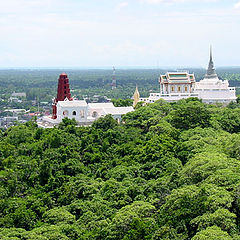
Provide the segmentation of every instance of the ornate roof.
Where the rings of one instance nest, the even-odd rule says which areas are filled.
[[[195,82],[195,79],[194,74],[190,74],[187,72],[168,72],[164,75],[160,75],[160,83],[188,83]]]

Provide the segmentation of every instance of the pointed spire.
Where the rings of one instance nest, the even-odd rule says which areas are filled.
[[[138,92],[138,87],[136,84],[136,89],[133,96],[134,101],[133,102],[133,107],[135,107],[139,101],[140,97],[139,90]]]
[[[210,61],[213,62],[212,57],[212,45],[210,45]]]
[[[214,66],[212,55],[212,46],[210,46],[210,58],[208,67],[207,72],[205,76],[205,78],[217,78],[217,76]]]

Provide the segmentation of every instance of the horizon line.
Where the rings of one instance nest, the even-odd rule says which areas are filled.
[[[43,69],[50,70],[59,70],[63,69],[72,70],[112,70],[112,66],[102,66],[104,67],[99,66],[95,66],[77,67],[66,66],[58,67],[37,67],[25,66],[23,67],[0,67],[0,70],[45,70]],[[198,66],[158,66],[160,67],[152,66],[115,66],[116,70],[119,69],[123,70],[127,70],[132,69],[132,70],[136,69],[157,70],[167,70],[165,69],[178,70],[197,69],[207,69],[206,67]],[[239,66],[230,65],[230,66],[225,65],[223,66],[218,66],[215,68],[240,68],[240,64]]]

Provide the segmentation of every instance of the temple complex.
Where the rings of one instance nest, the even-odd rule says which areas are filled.
[[[122,115],[132,111],[134,111],[133,107],[116,107],[111,103],[88,103],[84,100],[77,100],[72,98],[71,96],[68,77],[66,73],[63,73],[59,76],[58,83],[57,97],[53,99],[52,110],[52,116],[45,116],[37,122],[39,127],[48,128],[53,127],[57,125],[65,118],[75,119],[79,125],[83,126],[87,125],[91,125],[94,121],[101,117],[111,114],[113,118],[120,122]]]
[[[201,98],[203,102],[208,103],[218,103],[216,102],[227,104],[237,99],[236,92],[234,87],[229,87],[228,80],[220,80],[217,75],[215,70],[213,61],[212,56],[212,49],[210,49],[210,58],[208,68],[204,78],[198,82],[196,82],[194,74],[190,74],[187,72],[168,72],[164,75],[161,75],[159,79],[160,89],[159,93],[151,93],[149,98],[140,98],[140,102],[141,101],[148,103],[152,103],[157,100],[161,99],[165,100],[169,102],[177,101],[181,99],[192,97],[196,97]]]
[[[60,123],[65,118],[75,119],[79,125],[90,125],[98,118],[111,114],[113,118],[120,122],[122,115],[135,110],[133,109],[140,100],[146,103],[152,103],[160,99],[172,102],[191,97],[196,97],[209,104],[216,103],[228,104],[237,100],[235,87],[229,87],[229,83],[228,80],[220,80],[215,70],[212,55],[212,49],[210,49],[210,58],[207,71],[203,79],[198,82],[196,80],[194,74],[191,74],[186,71],[176,72],[168,72],[164,75],[160,75],[159,80],[159,93],[151,93],[148,98],[141,98],[137,86],[133,97],[133,107],[116,107],[111,103],[88,103],[84,100],[78,100],[71,97],[68,75],[64,72],[59,76],[58,83],[57,97],[53,99],[52,110],[52,116],[44,116],[38,123],[39,126],[45,128],[54,126]]]

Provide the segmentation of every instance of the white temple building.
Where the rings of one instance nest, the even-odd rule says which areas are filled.
[[[64,73],[60,75],[58,82],[58,88],[57,97],[53,101],[52,109],[53,109],[51,116],[45,116],[38,120],[38,126],[44,128],[50,128],[55,126],[59,124],[64,118],[75,119],[79,125],[84,126],[90,125],[96,120],[101,117],[111,114],[113,118],[119,122],[121,121],[123,115],[129,112],[134,111],[133,107],[116,107],[111,103],[88,103],[84,100],[74,100],[71,96],[69,85],[69,80],[66,74]]]
[[[205,103],[218,103],[216,102],[227,104],[237,99],[235,87],[229,87],[229,83],[228,80],[220,80],[217,75],[214,66],[212,58],[212,50],[210,50],[210,59],[208,67],[207,72],[204,78],[198,82],[196,82],[194,75],[187,72],[169,72],[164,75],[161,75],[159,79],[160,89],[160,93],[151,93],[149,98],[140,98],[140,102],[141,101],[148,103],[152,103],[157,100],[161,99],[165,100],[169,102],[177,101],[181,99],[192,97],[197,97]]]
[[[67,100],[63,101],[59,101],[57,104],[57,118],[53,120],[52,116],[45,116],[37,122],[39,127],[48,128],[53,127],[59,124],[64,118],[75,119],[79,125],[84,126],[90,125],[96,120],[109,114],[111,114],[113,118],[119,122],[122,120],[122,115],[126,114],[126,113],[134,111],[133,107],[116,107],[111,103],[88,103],[84,100],[74,100],[70,101]]]

